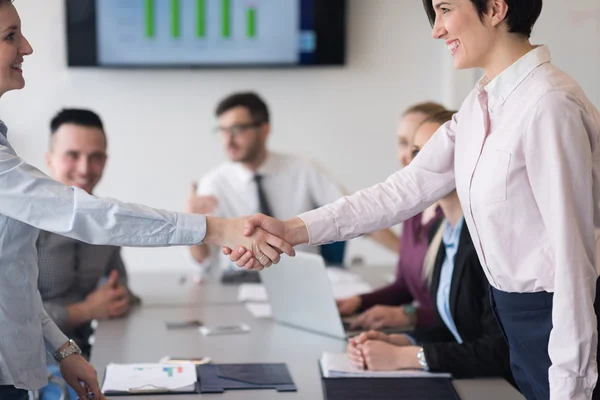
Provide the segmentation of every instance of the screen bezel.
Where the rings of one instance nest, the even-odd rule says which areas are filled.
[[[314,28],[317,33],[317,51],[307,58],[316,58],[315,62],[306,64],[300,62],[295,64],[283,63],[251,63],[203,64],[199,63],[173,64],[162,63],[158,64],[100,64],[98,59],[96,17],[96,0],[65,0],[66,18],[67,52],[67,66],[72,67],[86,67],[108,69],[224,69],[273,68],[313,68],[342,66],[346,65],[347,17],[347,0],[303,0],[303,6],[314,7],[315,13]]]

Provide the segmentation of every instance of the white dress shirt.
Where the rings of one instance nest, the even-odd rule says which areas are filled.
[[[549,353],[552,363],[549,373],[551,400],[590,399],[597,377],[596,355],[597,343],[596,317],[593,309],[599,252],[597,231],[600,227],[600,114],[575,81],[551,64],[548,48],[542,45],[531,51],[490,82],[485,76],[470,94],[452,120],[441,127],[409,166],[389,177],[387,181],[315,211],[301,215],[308,228],[311,244],[348,239],[402,222],[456,188],[464,211],[464,216],[483,267],[492,286],[506,292],[553,292],[553,329],[550,336]]]
[[[327,174],[310,161],[297,156],[274,153],[269,153],[267,158],[255,174],[263,176],[262,185],[273,216],[279,219],[287,219],[337,200],[344,195],[344,190]],[[259,212],[259,203],[257,186],[254,180],[255,173],[244,167],[241,163],[226,162],[217,166],[200,179],[198,186],[198,195],[211,195],[217,197],[218,205],[214,215],[219,217],[228,218],[253,215]],[[209,257],[200,263],[196,262],[186,249],[187,259],[204,274],[217,262],[221,268],[229,268],[231,264],[228,258],[223,256],[219,248],[211,248]],[[319,249],[312,246],[299,246],[298,250],[316,253]]]
[[[18,157],[6,138],[6,126],[0,122],[0,385],[13,385],[19,388],[31,390],[37,389],[48,384],[44,346],[52,353],[67,342],[67,338],[45,312],[37,285],[38,281],[37,252],[35,246],[40,229],[56,233],[89,243],[131,246],[152,246],[189,245],[201,243],[206,231],[206,217],[199,215],[189,215],[153,209],[143,206],[121,203],[115,200],[96,198],[77,188],[69,188],[51,179]]]

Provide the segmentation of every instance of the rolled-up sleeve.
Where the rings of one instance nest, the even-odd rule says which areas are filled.
[[[320,208],[300,215],[308,230],[310,244],[314,245],[350,239],[398,224],[420,212],[451,191],[455,188],[454,169],[454,157],[456,124],[459,122],[456,114],[453,120],[441,126],[410,165],[390,176],[386,181]]]
[[[551,399],[590,399],[597,380],[596,356],[597,352],[597,330],[594,306],[597,272],[595,267],[596,255],[593,210],[593,152],[597,149],[598,132],[594,132],[591,122],[579,100],[570,94],[557,90],[548,93],[540,99],[531,118],[526,135],[526,162],[528,175],[536,202],[549,234],[555,265],[553,308],[553,328],[550,335],[548,352],[552,363],[549,373]]]

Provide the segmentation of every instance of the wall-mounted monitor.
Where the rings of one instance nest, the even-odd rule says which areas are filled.
[[[128,67],[132,68],[155,67],[248,67],[257,66],[294,67],[340,65],[345,64],[346,34],[346,0],[66,0],[68,53],[68,66],[87,67]]]

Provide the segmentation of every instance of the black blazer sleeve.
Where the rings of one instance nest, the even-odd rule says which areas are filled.
[[[444,324],[434,331],[421,333],[414,336],[422,345],[431,372],[449,372],[456,378],[491,377],[491,376],[504,377],[513,382],[510,367],[508,346],[491,308],[489,296],[489,284],[480,263],[466,226],[462,230],[459,246],[456,256],[450,298],[452,315],[463,343],[459,344]],[[445,258],[445,249],[442,245],[436,261],[432,283],[431,292],[435,302],[443,262]]]
[[[510,366],[508,346],[493,314],[486,288],[484,297],[477,300],[481,305],[483,312],[479,317],[481,323],[482,331],[480,336],[471,340],[464,340],[462,344],[457,343],[453,338],[449,341],[432,342],[423,346],[425,357],[432,372],[449,372],[456,378],[466,378],[500,376],[512,380]],[[484,285],[488,284],[486,279]]]

